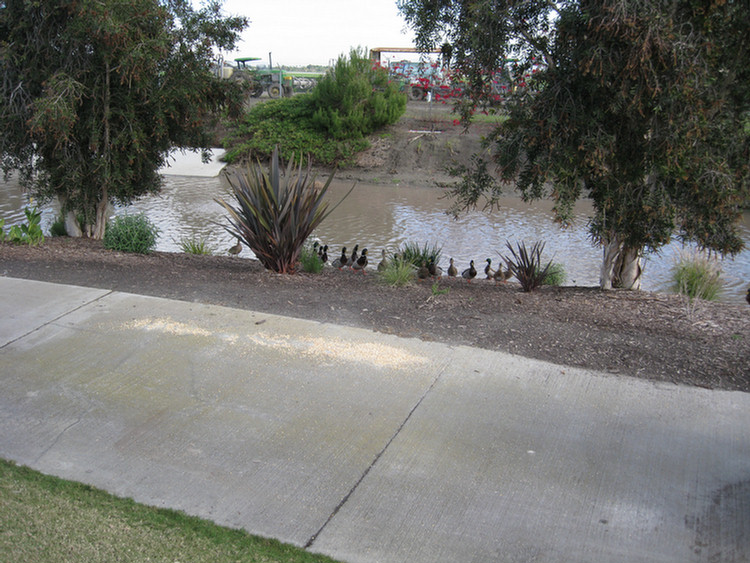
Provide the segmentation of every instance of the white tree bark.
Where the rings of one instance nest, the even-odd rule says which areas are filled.
[[[642,272],[641,249],[626,248],[620,237],[614,234],[603,243],[603,258],[600,273],[600,288],[607,290],[614,288],[621,288],[635,290],[639,290],[641,286]]]

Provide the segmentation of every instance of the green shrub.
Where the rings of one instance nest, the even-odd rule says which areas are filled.
[[[41,226],[41,213],[36,207],[30,208],[28,206],[24,208],[24,213],[26,217],[26,222],[18,225],[11,226],[6,237],[3,229],[5,220],[0,223],[0,232],[3,232],[1,241],[6,239],[14,243],[35,246],[44,242],[44,237]]]
[[[283,176],[280,167],[278,149],[274,149],[269,173],[264,172],[259,163],[247,167],[246,171],[236,173],[234,182],[228,178],[238,207],[234,207],[221,199],[215,200],[227,210],[231,227],[227,231],[244,242],[254,253],[265,268],[280,273],[294,273],[299,259],[300,250],[311,233],[335,208],[328,210],[328,203],[322,200],[333,178],[333,173],[321,189],[313,188],[315,177],[311,175],[311,165],[309,160],[307,170],[303,173],[301,158],[298,169],[294,169],[294,161],[290,161]],[[351,190],[342,199],[348,196]]]
[[[209,243],[205,237],[194,235],[189,238],[185,237],[180,240],[180,247],[183,252],[187,254],[200,255],[213,255],[217,249]]]
[[[303,271],[310,273],[320,273],[322,270],[324,265],[315,248],[311,245],[305,244],[300,251],[299,260]]]
[[[230,133],[224,143],[227,153],[223,159],[230,163],[236,163],[246,159],[257,159],[269,157],[277,146],[281,156],[289,162],[301,154],[309,155],[312,160],[321,164],[330,166],[350,162],[358,152],[368,147],[366,139],[359,139],[339,141],[332,139],[312,123],[312,109],[310,94],[300,94],[293,97],[271,100],[256,105],[238,122],[230,124]]]
[[[432,263],[437,264],[440,262],[442,248],[435,244],[431,246],[426,243],[421,248],[418,244],[406,242],[400,249],[399,254],[403,260],[412,264],[415,268],[419,268],[423,263],[428,264]]]
[[[556,286],[560,286],[564,284],[567,278],[567,276],[563,265],[556,262],[552,262],[543,281],[543,285]]]
[[[392,259],[388,261],[384,269],[378,271],[377,274],[382,281],[387,284],[393,286],[403,286],[411,284],[415,280],[417,269],[410,261],[405,259],[401,256],[395,255]]]
[[[717,259],[710,257],[704,250],[686,253],[682,253],[672,270],[673,290],[677,293],[687,296],[691,299],[698,298],[706,300],[717,300],[720,296],[722,287],[721,276],[721,268]]]
[[[107,226],[103,240],[104,247],[111,250],[144,254],[150,253],[155,246],[159,231],[157,227],[143,214],[125,215],[116,217],[112,223]]]
[[[57,219],[51,224],[50,229],[50,236],[55,237],[67,236],[67,232],[65,224],[65,215],[61,212]]]
[[[335,64],[319,82],[311,93],[311,97],[314,108],[313,122],[315,126],[331,137],[338,140],[364,137],[382,127],[396,122],[405,111],[407,99],[395,83],[390,81],[387,70],[375,64],[360,50],[352,49],[348,57],[341,55]]]
[[[529,251],[523,242],[516,244],[516,250],[509,242],[505,242],[507,247],[511,253],[510,257],[502,256],[512,274],[518,279],[524,292],[530,292],[542,285],[552,265],[551,261],[544,266],[542,266],[541,254],[546,243],[540,242],[535,242]]]

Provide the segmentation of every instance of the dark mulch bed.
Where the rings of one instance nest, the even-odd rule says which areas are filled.
[[[500,284],[478,279],[468,285],[463,279],[441,278],[437,293],[429,281],[402,288],[386,287],[373,272],[364,275],[328,268],[321,274],[278,275],[265,271],[257,262],[239,258],[160,253],[144,256],[107,251],[96,241],[63,238],[47,240],[42,247],[29,247],[0,243],[0,275],[107,289],[240,308],[371,329],[397,335],[503,351],[557,363],[678,384],[750,392],[750,306],[703,302],[691,308],[680,296],[642,292],[612,291],[578,287],[545,288],[526,295],[513,283]]]

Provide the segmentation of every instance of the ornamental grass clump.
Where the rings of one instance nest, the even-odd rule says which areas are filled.
[[[269,172],[264,171],[259,163],[249,165],[245,171],[236,173],[234,179],[228,178],[237,206],[233,206],[222,199],[215,200],[227,210],[230,227],[225,227],[228,232],[242,241],[255,255],[265,268],[278,273],[293,274],[297,268],[301,248],[314,229],[352,192],[351,188],[336,205],[329,209],[329,203],[322,201],[333,178],[333,173],[321,188],[315,187],[315,176],[311,174],[311,164],[308,158],[307,169],[303,171],[301,158],[297,169],[291,159],[283,174],[279,162],[279,150],[277,146],[273,152]]]
[[[323,269],[324,265],[323,261],[316,250],[312,245],[305,244],[300,251],[299,260],[302,270],[308,273],[320,273]]]
[[[437,264],[440,262],[442,248],[435,244],[431,246],[426,243],[421,248],[418,244],[406,242],[399,250],[402,260],[411,263],[417,270],[423,263],[428,264],[432,263]]]
[[[200,255],[213,255],[217,249],[209,243],[206,237],[195,235],[189,237],[185,237],[180,240],[179,244],[182,251],[187,254]]]
[[[501,256],[511,272],[519,281],[524,292],[530,292],[539,287],[543,284],[552,265],[552,260],[542,267],[541,255],[545,245],[545,242],[537,242],[532,245],[531,249],[527,249],[524,242],[516,243],[516,250],[509,242],[505,242],[507,247],[511,253],[511,257]]]
[[[399,255],[396,255],[388,261],[383,269],[376,272],[380,280],[389,285],[399,287],[405,286],[410,284],[416,279],[417,269],[409,260]]]
[[[683,252],[672,269],[673,290],[677,293],[686,296],[691,300],[697,298],[710,301],[717,300],[720,296],[722,287],[721,274],[721,267],[717,259],[708,255],[706,251]]]
[[[143,214],[125,215],[116,217],[112,223],[106,227],[103,244],[107,249],[133,253],[148,254],[154,249],[158,237],[159,229]]]

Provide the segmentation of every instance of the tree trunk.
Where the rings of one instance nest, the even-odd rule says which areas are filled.
[[[637,290],[641,288],[642,271],[641,258],[641,249],[626,247],[618,235],[612,234],[609,239],[603,242],[604,247],[602,264],[600,272],[600,287],[606,290],[617,288]]]
[[[96,218],[93,230],[91,234],[91,237],[97,240],[103,239],[105,232],[108,215],[107,213],[109,205],[106,187],[102,193],[102,197],[97,205],[96,214]]]

